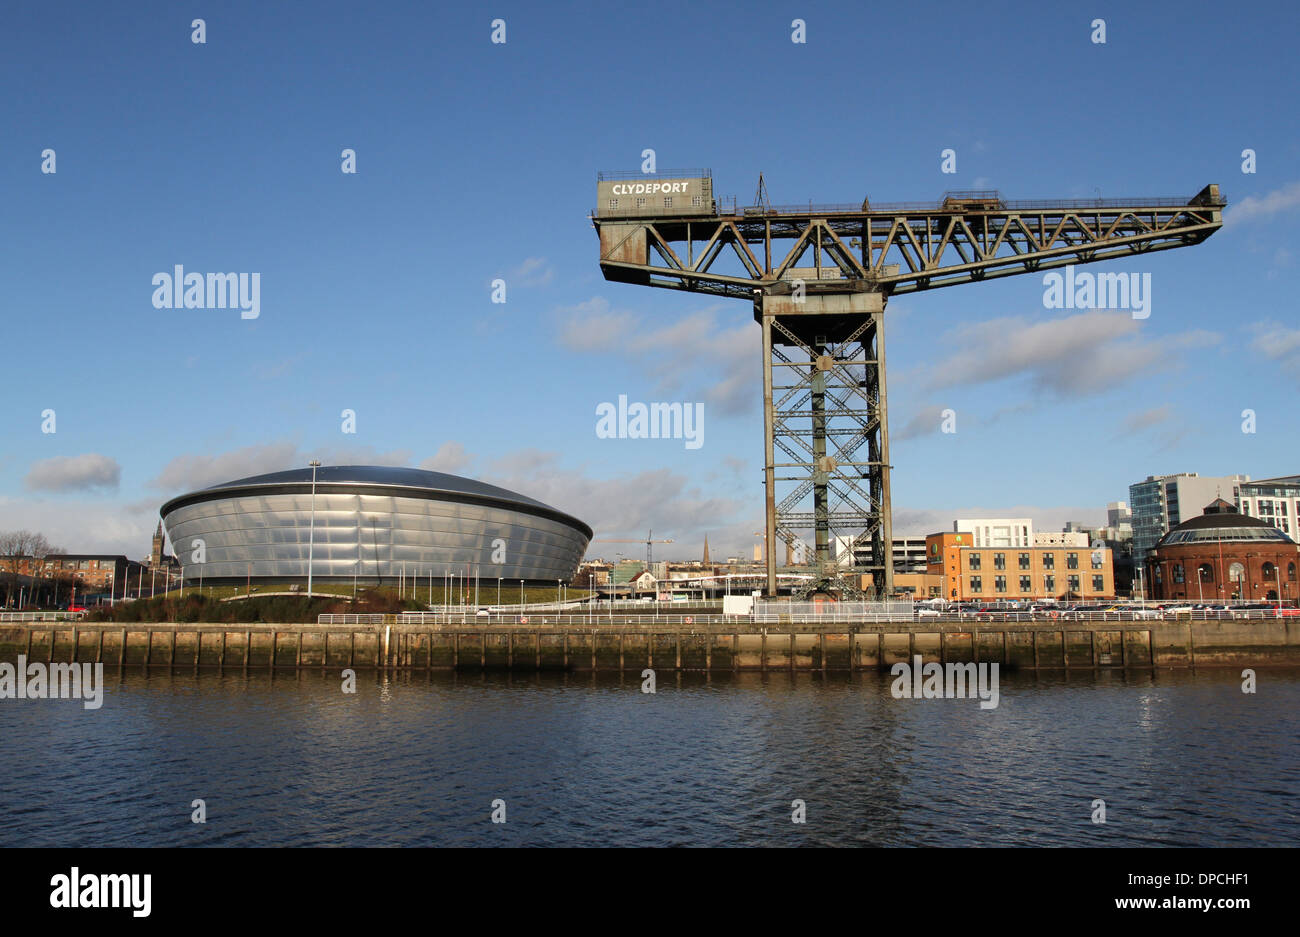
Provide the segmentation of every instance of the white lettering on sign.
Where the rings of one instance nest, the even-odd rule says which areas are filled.
[[[615,184],[612,188],[612,195],[652,195],[658,193],[670,194],[687,192],[688,182],[655,182],[653,183]]]

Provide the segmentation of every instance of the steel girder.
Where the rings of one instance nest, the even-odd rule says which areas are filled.
[[[1221,227],[1224,202],[1212,184],[1191,200],[1174,204],[1172,200],[1139,200],[1044,203],[1005,203],[1007,208],[970,210],[933,208],[848,210],[836,205],[810,209],[747,209],[739,214],[705,218],[650,217],[593,222],[601,235],[601,267],[607,279],[653,286],[750,298],[754,289],[770,290],[796,279],[805,279],[807,291],[877,290],[893,295],[1198,244]],[[736,260],[733,274],[714,270],[722,257]],[[814,264],[799,269],[798,260],[811,253]]]

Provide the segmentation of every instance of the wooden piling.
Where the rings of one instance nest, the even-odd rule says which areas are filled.
[[[100,628],[98,632],[95,663],[102,663],[103,642],[104,636],[104,629]]]
[[[123,628],[120,633],[120,638],[119,659],[118,664],[119,668],[123,667],[125,663],[127,640],[127,629]]]
[[[72,646],[70,652],[70,663],[77,663],[79,636],[78,629],[74,626],[71,631],[72,639]]]

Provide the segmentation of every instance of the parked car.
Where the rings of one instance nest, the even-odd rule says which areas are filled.
[[[1246,619],[1272,617],[1269,613],[1273,610],[1274,606],[1270,603],[1245,603],[1231,607],[1231,615],[1232,619]]]

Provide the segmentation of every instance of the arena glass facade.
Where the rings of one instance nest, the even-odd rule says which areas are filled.
[[[188,581],[229,582],[251,579],[307,580],[309,549],[313,579],[319,581],[393,582],[400,575],[437,578],[451,572],[493,580],[551,583],[572,579],[594,533],[587,524],[540,502],[505,489],[453,475],[408,468],[373,466],[324,466],[317,469],[314,499],[311,468],[297,469],[236,480],[171,499],[161,509],[162,521]]]

